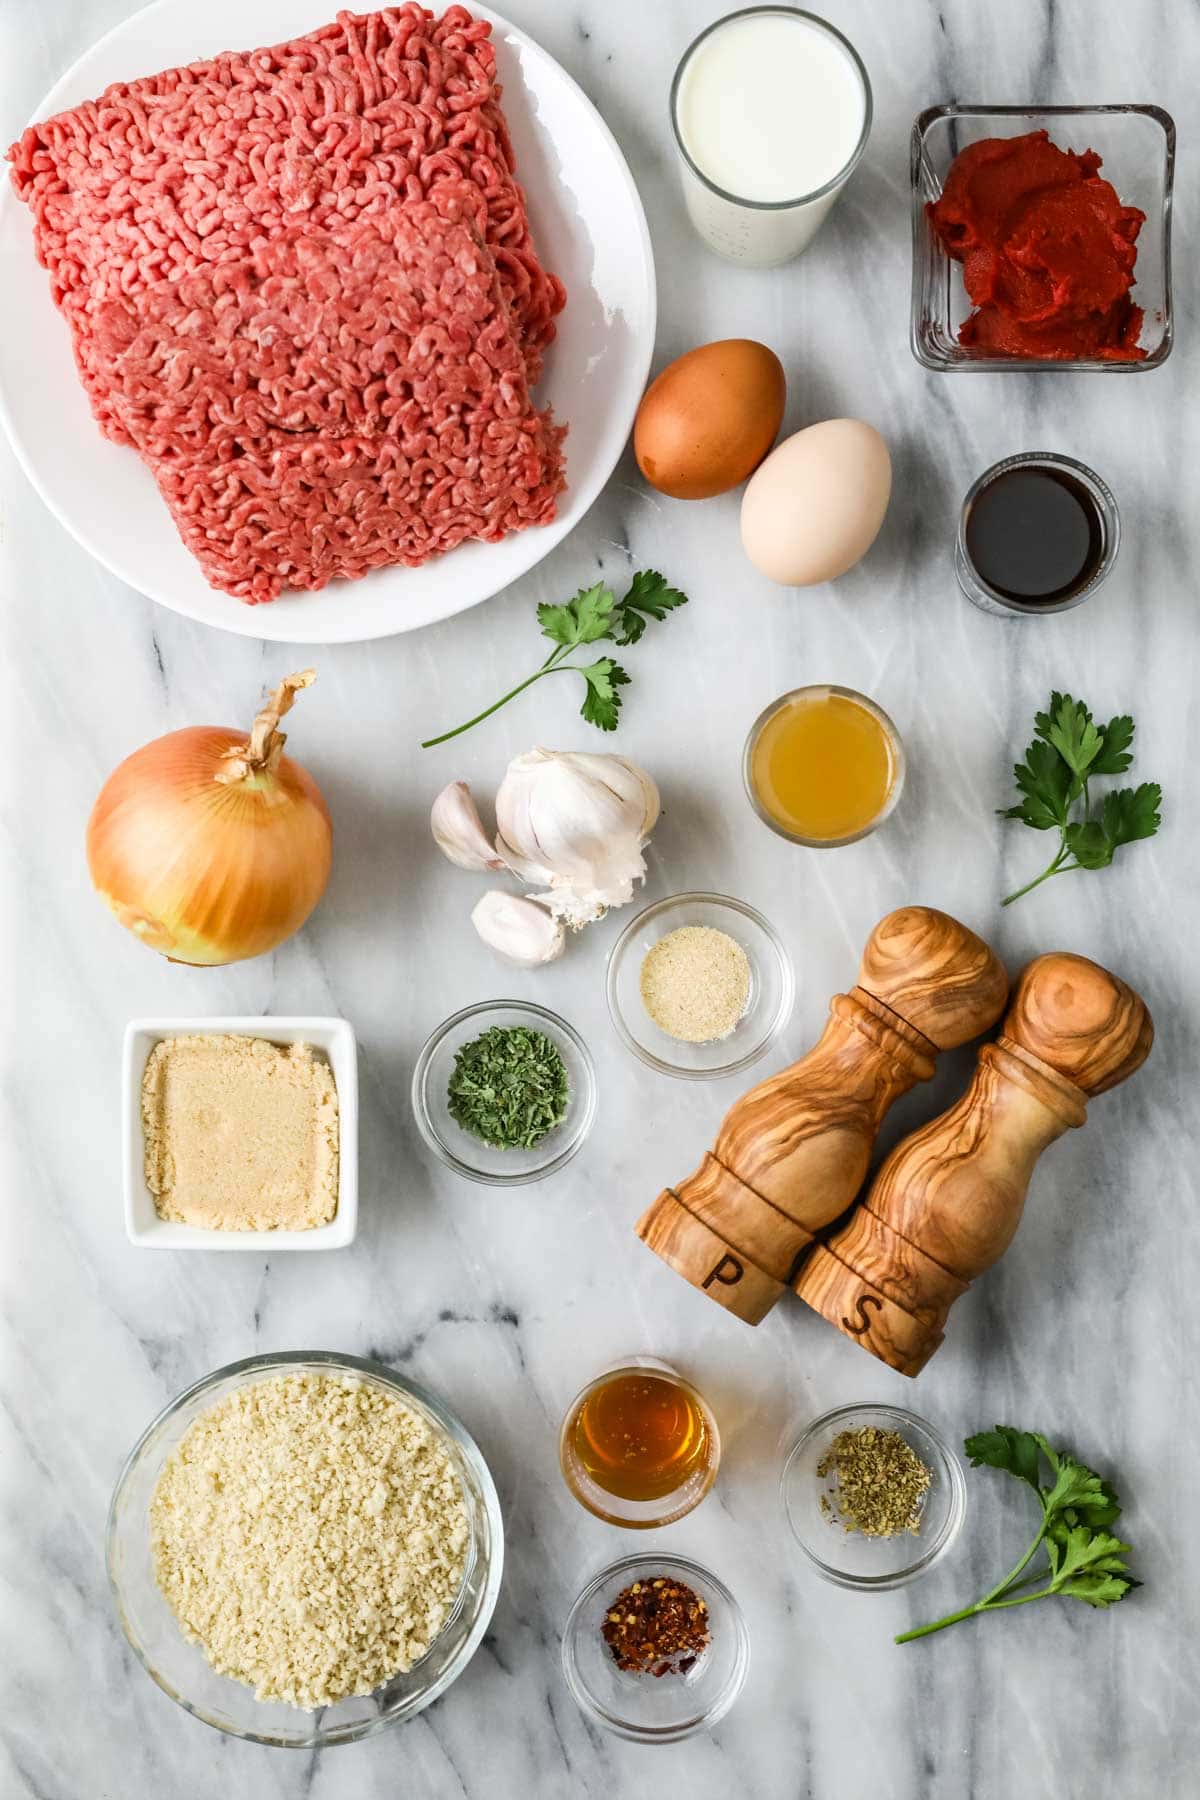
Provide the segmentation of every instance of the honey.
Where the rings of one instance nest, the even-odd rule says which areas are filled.
[[[903,776],[898,741],[884,716],[860,696],[829,687],[811,687],[785,697],[756,727],[747,755],[746,779],[761,811],[783,835],[818,843],[838,843],[867,832],[887,809]]]
[[[573,1450],[583,1470],[604,1492],[627,1501],[648,1502],[671,1495],[707,1465],[712,1445],[705,1415],[689,1387],[667,1374],[635,1368],[618,1371],[589,1391],[578,1409],[571,1432]]]

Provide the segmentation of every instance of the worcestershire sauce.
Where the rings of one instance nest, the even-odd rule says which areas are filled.
[[[1029,605],[1059,603],[1070,598],[1089,583],[1103,560],[1106,545],[1104,520],[1096,500],[1085,486],[1064,470],[1032,466],[1001,472],[979,492],[969,509],[964,530],[966,555],[980,579],[1002,597]]]

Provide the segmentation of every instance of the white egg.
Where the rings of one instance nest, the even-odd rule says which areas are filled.
[[[877,535],[887,510],[891,486],[891,462],[886,444],[875,428],[854,419],[836,419],[815,424],[784,440],[758,468],[745,490],[741,512],[741,537],[746,554],[759,571],[782,586],[806,586],[837,578],[862,559]]]

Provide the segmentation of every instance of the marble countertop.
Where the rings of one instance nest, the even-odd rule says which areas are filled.
[[[1197,513],[1196,178],[1190,138],[1200,17],[1185,0],[1149,5],[831,0],[830,15],[858,43],[874,79],[878,115],[863,167],[808,257],[766,275],[722,266],[690,234],[675,181],[664,100],[677,51],[718,10],[704,0],[509,0],[509,13],[578,77],[621,139],[642,190],[656,247],[661,300],[657,363],[714,336],[749,335],[773,344],[790,370],[789,427],[840,413],[872,420],[892,443],[898,480],[885,530],[867,561],[831,589],[784,593],[754,575],[738,547],[735,497],[691,507],[652,496],[627,458],[581,528],[517,589],[432,630],[316,655],[320,681],[295,716],[293,746],[326,790],[339,837],[332,887],[308,929],[273,956],[218,972],[169,967],[117,931],[89,890],[82,829],[99,782],[134,745],[184,723],[248,720],[264,684],[298,663],[291,651],[189,625],[108,577],[53,521],[3,450],[5,1108],[2,1794],[5,1800],[383,1800],[383,1796],[793,1800],[1186,1800],[1200,1766],[1200,1472],[1195,1395],[1200,1214],[1196,1181],[1200,854],[1189,826],[1191,726],[1197,707]],[[460,742],[426,754],[416,745],[520,674],[535,645],[532,606],[633,562],[662,567],[693,596],[687,611],[642,645],[617,747],[654,771],[667,807],[652,847],[647,897],[700,886],[739,894],[780,927],[798,969],[797,1008],[776,1062],[807,1048],[877,916],[907,900],[940,905],[981,929],[1015,970],[1037,950],[1069,947],[1117,969],[1147,996],[1159,1028],[1152,1063],[1044,1157],[1013,1249],[955,1308],[945,1345],[915,1385],[874,1363],[797,1303],[781,1304],[756,1332],[721,1314],[638,1245],[631,1222],[662,1185],[691,1169],[738,1085],[653,1078],[622,1049],[607,1022],[602,975],[620,915],[589,931],[548,971],[504,973],[466,921],[479,884],[436,856],[425,825],[432,793],[458,775],[490,794],[510,756],[536,742],[598,749],[568,684],[527,697]],[[487,1641],[453,1691],[411,1725],[323,1755],[288,1754],[224,1740],[177,1709],[137,1668],[112,1613],[101,1559],[105,1509],[124,1453],[159,1407],[206,1370],[252,1352],[302,1347],[369,1353],[437,1388],[465,1417],[494,1468],[509,1537],[504,1588]],[[946,100],[1159,101],[1184,125],[1175,283],[1179,345],[1164,370],[1135,378],[926,375],[908,353],[908,126],[919,107]],[[149,1255],[127,1244],[120,1219],[120,1033],[132,1014],[344,1013],[361,1039],[361,1230],[354,1249],[322,1258]],[[584,1579],[631,1544],[575,1505],[557,1474],[554,1434],[571,1394],[606,1362],[643,1350],[678,1363],[711,1399],[725,1438],[721,1479],[703,1508],[650,1542],[707,1560],[743,1600],[754,1652],[745,1694],[715,1734],[651,1752],[596,1733],[578,1714],[559,1673],[560,1628]],[[898,1650],[892,1633],[977,1595],[1022,1545],[1030,1511],[997,1475],[969,1473],[969,1515],[957,1549],[925,1582],[893,1595],[855,1596],[830,1588],[803,1566],[780,1511],[778,1472],[794,1431],[820,1410],[856,1398],[913,1404],[954,1439],[998,1419],[1040,1428],[1117,1478],[1144,1588],[1112,1613],[1048,1604]],[[547,1185],[501,1193],[457,1181],[423,1150],[408,1107],[408,1080],[422,1038],[454,1008],[504,991],[543,1000],[579,1026],[599,1063],[600,1119],[584,1152]],[[986,464],[1021,448],[1054,448],[1093,464],[1117,493],[1126,533],[1116,573],[1088,608],[1038,622],[991,619],[960,599],[951,570],[952,527],[963,488]],[[831,854],[794,850],[759,825],[740,792],[739,753],[748,723],[779,690],[820,679],[868,690],[901,726],[910,762],[904,803],[877,837]],[[1168,795],[1163,833],[1104,873],[1051,884],[1002,915],[996,901],[1036,866],[1041,842],[994,817],[1035,709],[1054,685],[1138,717],[1138,771]],[[4,129],[12,136],[68,62],[130,8],[130,0],[6,0],[0,61]],[[971,1065],[964,1051],[894,1111],[884,1144],[949,1102]]]

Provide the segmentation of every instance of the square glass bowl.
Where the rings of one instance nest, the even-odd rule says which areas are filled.
[[[322,1251],[347,1247],[356,1236],[358,1203],[358,1104],[356,1035],[347,1020],[334,1017],[219,1017],[132,1020],[126,1028],[123,1049],[122,1089],[124,1210],[127,1235],[132,1244],[148,1249],[266,1252],[286,1250]],[[261,1038],[276,1045],[304,1043],[323,1053],[333,1072],[339,1111],[338,1205],[332,1221],[309,1230],[240,1231],[207,1229],[160,1218],[144,1176],[144,1142],[141,1109],[142,1080],[149,1052],[159,1041],[180,1036],[216,1034]]]
[[[1049,370],[1131,373],[1155,369],[1167,359],[1173,344],[1170,241],[1175,148],[1175,123],[1165,111],[1153,105],[1115,104],[1090,107],[944,106],[926,109],[915,120],[911,142],[913,269],[911,348],[922,366],[939,372]],[[925,206],[940,197],[948,170],[961,149],[983,138],[1016,136],[1044,128],[1059,147],[1080,152],[1092,148],[1103,160],[1102,176],[1110,181],[1124,204],[1140,208],[1147,216],[1138,238],[1133,300],[1144,309],[1141,343],[1147,354],[1140,360],[1079,359],[1068,361],[997,356],[957,343],[957,331],[972,309],[964,287],[961,264],[952,261],[930,227]]]

